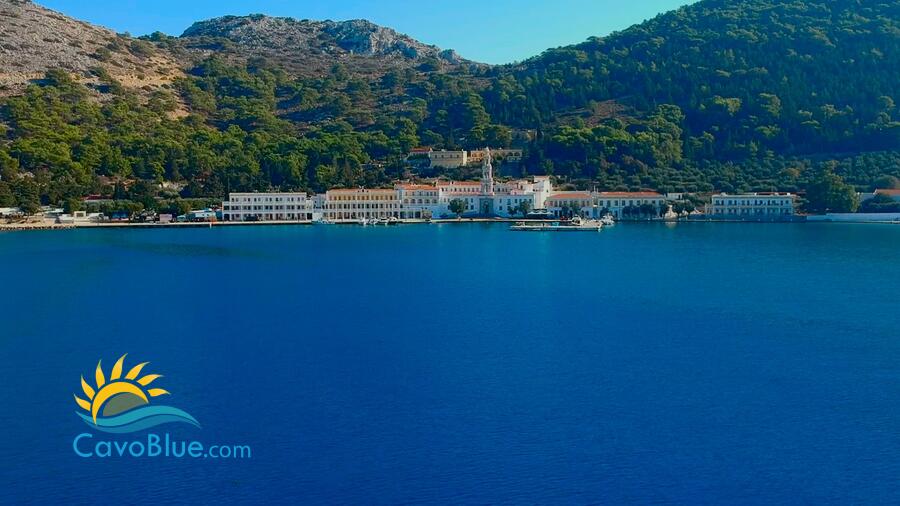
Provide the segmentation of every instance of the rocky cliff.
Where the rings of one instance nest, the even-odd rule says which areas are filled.
[[[178,76],[183,75],[182,66],[172,55],[150,43],[67,17],[26,0],[0,0],[0,96],[19,93],[30,80],[41,78],[48,69],[62,69],[68,71],[86,82],[99,81],[98,74],[111,77],[124,86],[135,88],[153,88],[166,85]]]
[[[370,71],[375,72],[389,68],[416,66],[425,63],[451,66],[468,63],[451,50],[442,50],[366,20],[337,21],[315,21],[257,15],[247,16],[229,16],[198,22],[186,30],[181,36],[189,49],[224,52],[236,55],[277,58],[280,63],[303,73],[315,73],[339,61],[353,70]]]

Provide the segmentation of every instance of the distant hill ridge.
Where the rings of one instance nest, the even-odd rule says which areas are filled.
[[[464,61],[452,50],[442,50],[432,45],[428,45],[393,30],[362,19],[343,21],[321,21],[299,20],[288,17],[272,17],[260,14],[245,16],[225,16],[195,23],[181,34],[182,38],[203,37],[224,37],[248,49],[274,51],[319,51],[334,56],[350,54],[410,59],[435,58],[454,64]]]

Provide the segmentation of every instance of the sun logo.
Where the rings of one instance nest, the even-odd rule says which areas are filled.
[[[78,405],[90,413],[95,424],[99,413],[102,408],[104,416],[113,416],[149,403],[149,398],[169,394],[165,389],[157,388],[143,389],[162,375],[150,374],[137,378],[148,362],[141,363],[135,366],[121,379],[126,353],[114,365],[110,374],[109,382],[107,382],[100,361],[95,369],[96,392],[82,375],[81,380],[82,389],[88,400],[81,399],[76,395],[75,400]]]
[[[98,362],[95,372],[95,386],[91,386],[81,375],[81,388],[87,400],[74,395],[77,405],[89,414],[78,412],[80,417],[97,428],[109,432],[131,432],[170,422],[185,422],[199,427],[199,423],[190,415],[179,409],[166,406],[149,406],[150,399],[169,394],[166,389],[147,387],[162,376],[158,374],[148,374],[141,376],[141,372],[149,362],[138,363],[123,376],[125,354],[114,363],[108,381],[102,368],[102,361]]]

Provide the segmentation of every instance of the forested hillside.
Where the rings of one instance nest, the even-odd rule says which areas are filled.
[[[618,120],[606,121],[595,113],[609,109],[609,100],[641,117],[664,103],[679,106],[685,118],[680,124],[683,161],[721,185],[755,185],[755,181],[773,178],[781,185],[791,185],[794,173],[780,174],[781,170],[804,166],[784,159],[791,157],[814,159],[847,157],[859,153],[900,149],[900,114],[895,103],[900,93],[900,3],[883,0],[794,1],[760,0],[706,0],[605,38],[594,38],[580,45],[553,50],[504,72],[487,95],[488,110],[497,121],[512,125],[553,125],[562,118],[573,119],[573,128],[558,130],[559,140],[550,142],[548,154],[563,173],[578,173],[610,162],[622,166],[623,157],[603,129],[621,124]],[[871,164],[846,174],[861,185],[880,171],[897,171],[897,164],[875,155]],[[672,166],[671,162],[644,158],[642,162],[659,167]],[[747,175],[746,179],[727,174],[736,170]]]
[[[553,50],[517,65],[495,67],[473,64],[368,24],[352,24],[362,32],[318,35],[308,57],[282,58],[299,35],[284,30],[310,30],[309,22],[267,22],[265,17],[224,18],[229,31],[218,35],[212,22],[182,38],[155,34],[137,41],[121,35],[117,40],[182,64],[172,83],[138,90],[100,67],[85,73],[55,70],[0,106],[0,206],[38,196],[45,203],[58,203],[96,192],[153,204],[163,181],[180,183],[182,197],[219,197],[228,191],[280,188],[318,191],[337,186],[372,185],[439,172],[406,164],[404,154],[418,144],[450,149],[520,144],[527,151],[524,162],[499,168],[504,175],[550,173],[572,187],[676,191],[801,190],[823,171],[835,173],[863,190],[900,177],[900,114],[894,100],[900,100],[900,3],[874,0],[840,1],[706,0],[607,37]],[[334,62],[326,68],[296,70],[303,58]],[[371,48],[370,55],[344,54],[350,46]],[[273,52],[267,40],[287,41]],[[323,59],[324,50],[339,56]],[[277,33],[257,32],[275,26]]]

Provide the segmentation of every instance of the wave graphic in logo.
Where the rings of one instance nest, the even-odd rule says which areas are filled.
[[[161,405],[151,405],[150,400],[170,393],[162,388],[148,388],[149,385],[163,376],[156,374],[141,375],[141,371],[149,363],[145,362],[132,367],[123,378],[124,354],[113,366],[108,381],[99,361],[95,371],[95,387],[89,384],[82,375],[81,382],[82,390],[88,399],[83,399],[75,395],[75,402],[86,412],[76,412],[87,424],[98,430],[113,433],[127,433],[139,431],[167,423],[186,423],[199,428],[199,423],[193,416],[178,408]]]
[[[98,418],[96,422],[88,415],[81,413],[76,413],[89,425],[103,432],[116,433],[126,433],[135,432],[147,429],[163,424],[180,422],[190,424],[198,428],[200,427],[199,422],[191,415],[180,409],[168,406],[145,406],[117,416]]]

